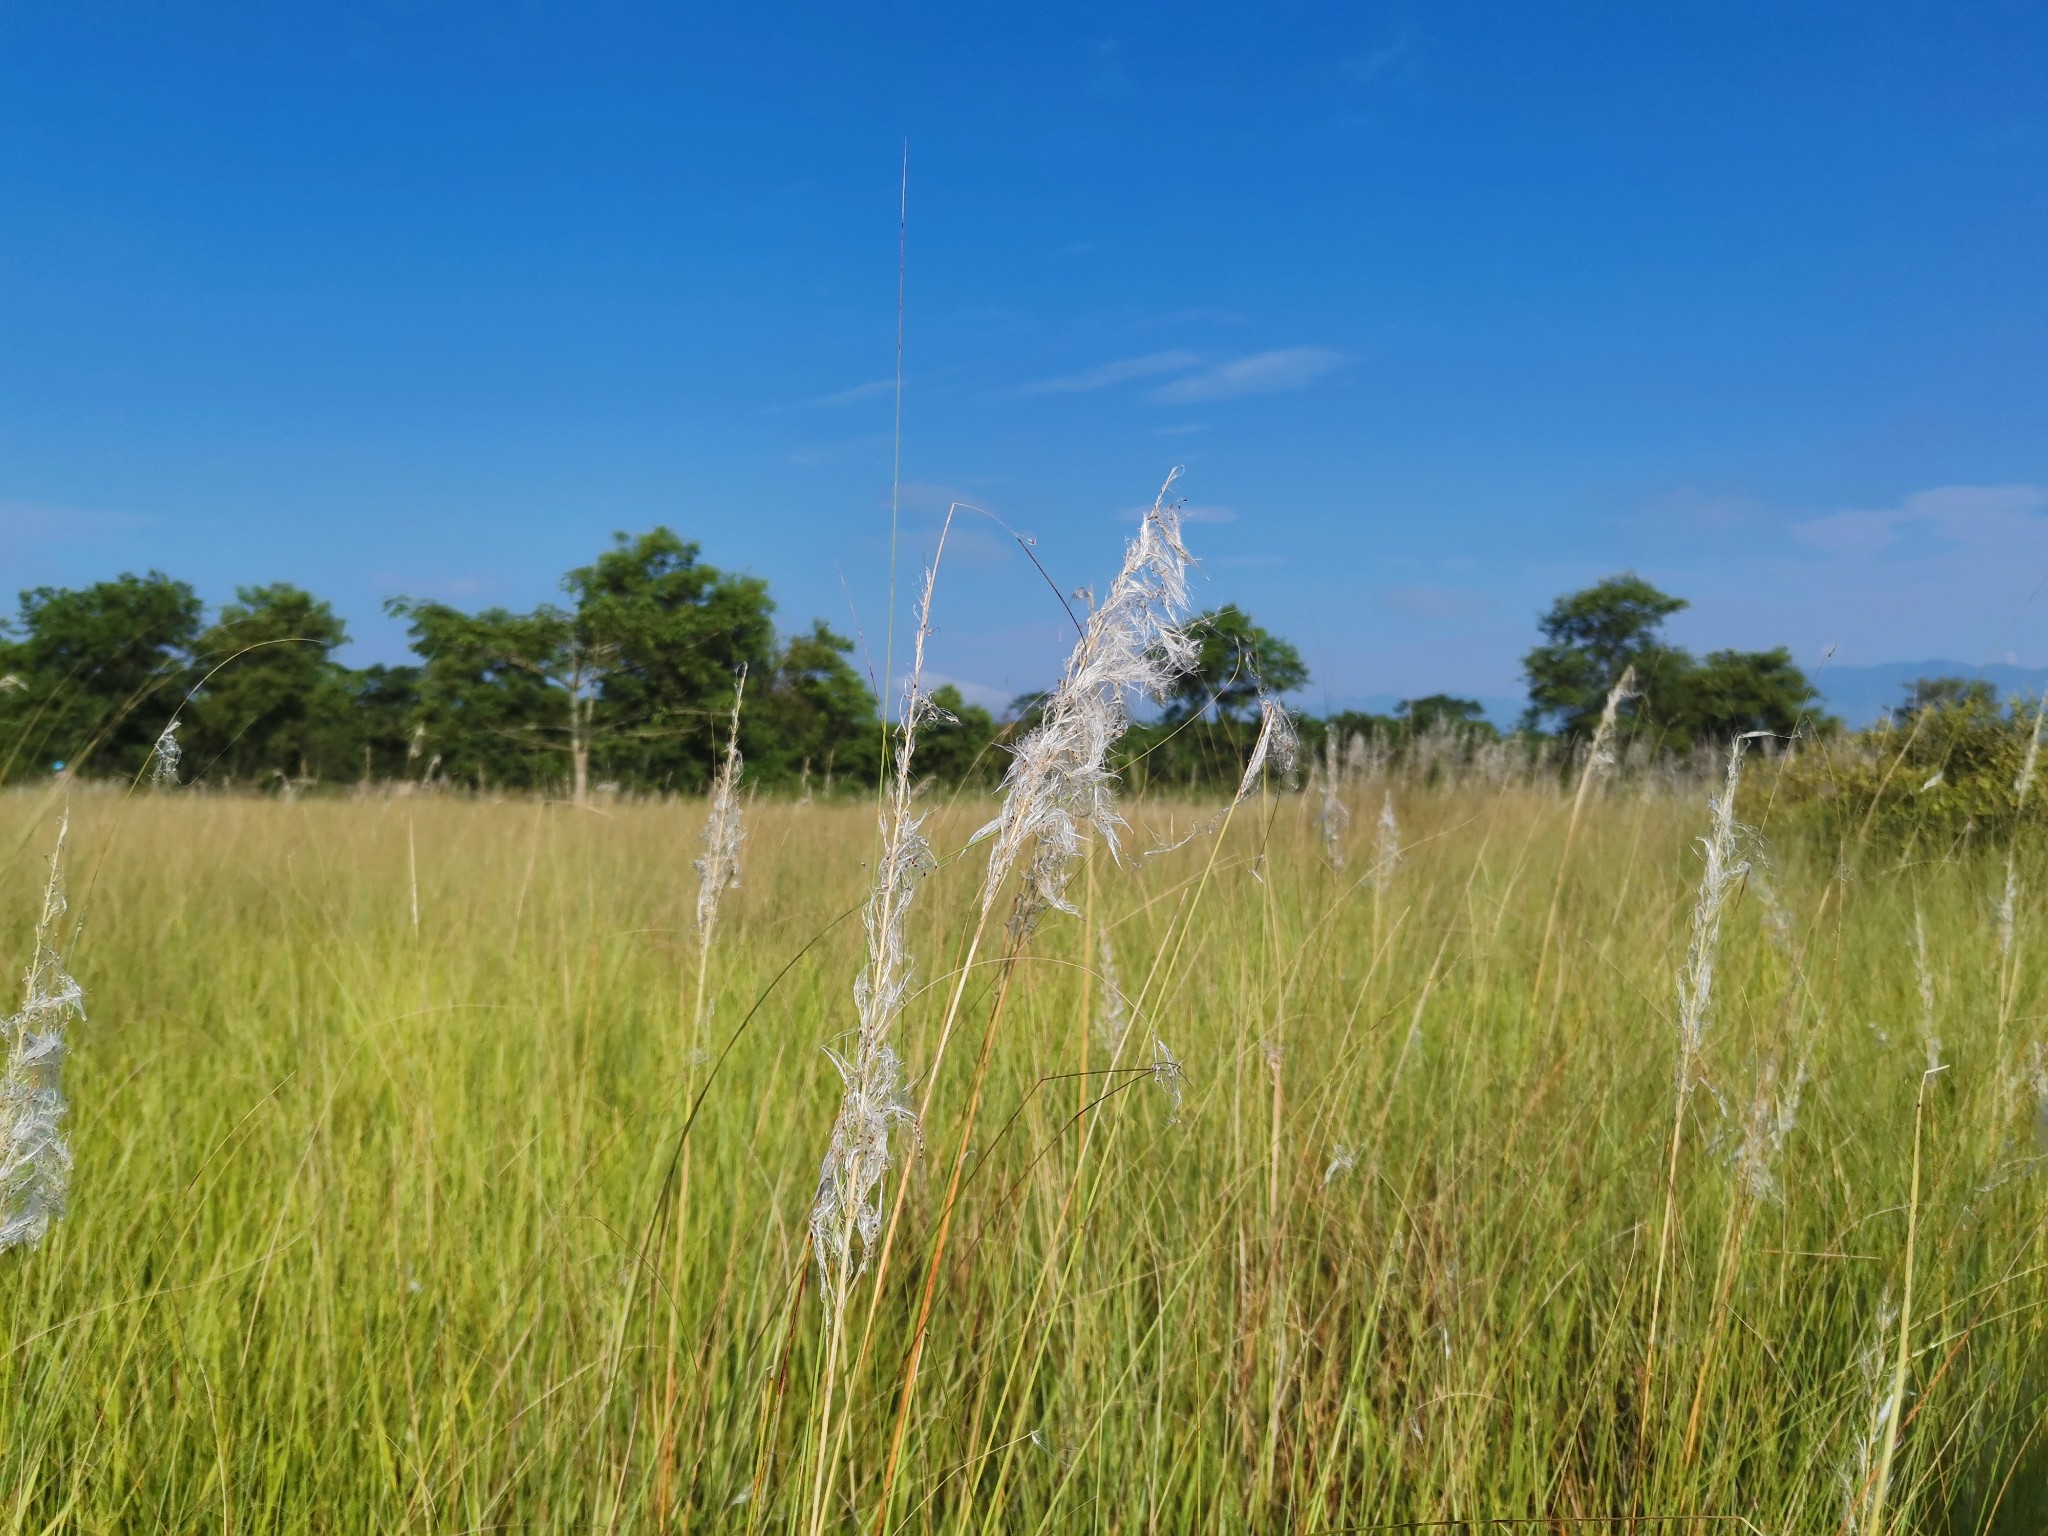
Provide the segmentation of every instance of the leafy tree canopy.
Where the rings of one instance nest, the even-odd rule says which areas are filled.
[[[547,604],[525,615],[494,607],[471,615],[439,602],[397,598],[386,603],[387,611],[408,620],[413,651],[421,657],[413,722],[421,776],[441,776],[478,786],[537,787],[562,780],[568,748],[572,631],[568,615]]]
[[[0,674],[16,681],[0,691],[0,771],[48,771],[59,763],[127,777],[137,773],[184,695],[190,651],[200,629],[202,606],[192,588],[157,571],[141,577],[130,574],[79,589],[38,588],[20,593],[18,615],[0,641]]]
[[[328,604],[289,584],[243,588],[193,646],[200,687],[185,715],[191,726],[183,740],[188,772],[237,779],[329,777],[347,772],[356,741],[346,672],[330,656],[346,639],[345,628]]]
[[[1283,695],[1303,687],[1309,680],[1309,670],[1294,646],[1260,626],[1233,604],[1191,619],[1186,631],[1196,648],[1196,665],[1172,688],[1167,718],[1181,720],[1213,710],[1223,721],[1243,718],[1256,709],[1260,693]]]
[[[1661,637],[1664,620],[1689,606],[1629,572],[1559,598],[1538,622],[1545,640],[1523,659],[1531,703],[1524,722],[1531,726],[1550,723],[1567,737],[1591,735],[1614,683],[1633,667],[1635,696],[1623,703],[1619,717],[1625,730],[1682,751],[1701,741],[1723,741],[1743,732],[1762,731],[1788,736],[1803,724],[1819,724],[1812,685],[1784,648],[1755,652],[1717,650],[1701,661]]]
[[[1630,572],[1557,599],[1538,622],[1545,641],[1526,654],[1523,665],[1530,695],[1529,725],[1550,724],[1568,736],[1587,736],[1600,715],[1608,693],[1626,669],[1635,667],[1637,687],[1646,700],[1662,680],[1681,668],[1683,655],[1661,641],[1662,624],[1669,616],[1689,606],[1685,600],[1667,595]]]
[[[1000,779],[1008,764],[1008,755],[994,749],[1000,730],[991,711],[967,702],[957,687],[948,683],[933,691],[932,701],[944,715],[926,727],[917,744],[916,763],[918,772],[954,784],[991,784]]]
[[[1997,712],[1997,701],[1993,685],[1987,680],[1950,677],[1923,678],[1903,686],[1906,699],[1893,710],[1893,718],[1900,723],[1909,723],[1917,716],[1929,711],[1956,710]]]
[[[588,654],[599,658],[599,702],[595,715],[600,757],[613,772],[677,787],[697,787],[707,782],[742,668],[748,672],[756,698],[774,682],[777,662],[772,603],[764,580],[727,574],[699,560],[700,549],[663,526],[637,536],[620,533],[598,560],[570,572],[562,584],[573,601],[574,637]],[[829,644],[810,653],[809,671],[839,655]]]

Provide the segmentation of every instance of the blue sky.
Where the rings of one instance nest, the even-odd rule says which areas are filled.
[[[769,578],[786,624],[859,625],[879,666],[886,627],[899,155],[911,161],[901,549],[911,575],[949,500],[971,500],[1026,533],[1062,585],[1100,584],[1168,467],[1184,463],[1205,603],[1236,601],[1303,647],[1322,695],[1513,693],[1537,612],[1556,593],[1629,566],[1695,603],[1672,629],[1695,647],[1790,645],[1804,661],[2048,660],[2048,190],[2048,12],[2036,5],[969,5],[902,6],[0,4],[0,590],[160,566],[218,601],[240,584],[289,579],[330,598],[350,621],[356,660],[400,659],[404,638],[377,606],[392,593],[528,607],[617,530],[670,523],[719,563]],[[1065,645],[1051,594],[990,524],[959,533],[941,583],[935,667],[995,697],[1046,681]]]

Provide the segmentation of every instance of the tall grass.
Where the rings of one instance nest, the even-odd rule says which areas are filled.
[[[65,871],[77,916],[64,951],[91,1004],[65,1069],[75,1161],[70,1212],[35,1251],[0,1254],[0,1530],[663,1530],[1154,1531],[1329,1530],[1403,1520],[1742,1516],[1761,1531],[2038,1531],[2048,1520],[2042,1444],[2048,1203],[2040,1129],[2045,1004],[2032,941],[2044,871],[2029,844],[1914,864],[1771,826],[1768,902],[1754,880],[1723,893],[1711,999],[1675,1110],[1672,1045],[1710,814],[1703,796],[1611,787],[1587,799],[1515,782],[1436,790],[1351,782],[1346,810],[1399,823],[1399,860],[1326,858],[1316,797],[1254,794],[1201,839],[1123,870],[1091,858],[1013,961],[960,966],[982,905],[983,860],[961,854],[988,804],[919,804],[937,864],[900,922],[921,969],[892,1036],[923,1105],[923,1143],[898,1135],[899,1255],[847,1305],[840,1360],[811,1242],[820,1153],[846,1085],[822,1048],[852,1031],[876,836],[872,810],[759,802],[748,811],[747,880],[724,893],[702,1011],[707,1061],[690,1060],[700,952],[691,865],[704,806],[75,794]],[[0,936],[23,964],[37,927],[48,803],[0,796]],[[977,1023],[1010,980],[985,1063],[930,1063],[952,999]],[[1165,845],[1214,806],[1126,802],[1131,848]],[[1925,1075],[1916,907],[1947,1069]],[[977,1091],[944,1256],[930,1264],[956,1144]],[[899,1391],[928,1289],[918,1390]],[[671,1177],[674,1231],[646,1239]]]

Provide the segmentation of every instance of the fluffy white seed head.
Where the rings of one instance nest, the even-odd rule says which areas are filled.
[[[155,788],[175,788],[180,784],[179,771],[182,754],[176,734],[180,722],[174,717],[166,725],[153,745],[149,767],[151,783]]]
[[[61,862],[69,817],[60,822],[29,966],[24,979],[24,999],[20,1012],[0,1020],[0,1049],[5,1049],[5,1075],[0,1077],[0,1253],[17,1246],[34,1248],[66,1208],[72,1157],[62,1129],[67,1107],[60,1081],[65,1027],[84,1021],[82,992],[63,968],[57,945],[65,905],[61,882]]]
[[[1371,878],[1375,889],[1384,890],[1389,887],[1402,858],[1401,834],[1389,791],[1384,792],[1382,809],[1376,824],[1373,871]]]
[[[1182,1107],[1185,1076],[1183,1064],[1163,1042],[1155,1037],[1153,1058],[1149,1071],[1150,1078],[1167,1095],[1169,1103],[1168,1124],[1177,1122]]]
[[[1751,1199],[1760,1202],[1775,1201],[1779,1196],[1777,1169],[1785,1143],[1796,1126],[1801,1097],[1808,1078],[1807,1064],[1801,1060],[1788,1083],[1781,1080],[1778,1060],[1775,1056],[1764,1062],[1749,1104],[1735,1158],[1736,1176]]]
[[[1261,775],[1269,766],[1290,784],[1294,781],[1299,755],[1299,736],[1290,714],[1280,702],[1265,694],[1260,695],[1261,726],[1237,792],[1238,800],[1246,799],[1259,784]]]
[[[1609,691],[1589,749],[1586,772],[1590,774],[1604,773],[1616,764],[1614,745],[1617,732],[1619,708],[1624,701],[1635,696],[1633,665],[1626,667]]]
[[[703,852],[692,864],[699,878],[696,906],[696,928],[701,942],[707,944],[715,926],[722,895],[740,883],[740,851],[744,838],[741,809],[736,792],[744,763],[737,742],[746,671],[742,666],[736,689],[724,758],[714,776],[707,819],[703,834]]]
[[[1698,840],[1704,868],[1691,917],[1691,933],[1685,963],[1679,977],[1677,1024],[1680,1042],[1677,1088],[1682,1104],[1696,1084],[1698,1058],[1711,1017],[1712,993],[1722,917],[1728,900],[1740,886],[1751,866],[1741,855],[1754,836],[1734,819],[1744,751],[1755,733],[1747,733],[1731,742],[1722,791],[1710,800],[1710,833]]]
[[[926,573],[888,796],[881,817],[875,878],[862,915],[867,957],[853,988],[856,1022],[849,1049],[828,1052],[845,1088],[822,1165],[809,1222],[823,1296],[836,1307],[865,1266],[867,1252],[881,1233],[883,1181],[893,1161],[891,1138],[898,1126],[916,1126],[893,1036],[913,983],[914,961],[906,939],[906,920],[919,885],[935,865],[918,816],[914,814],[913,760],[920,729],[943,714],[922,689],[922,672],[939,556]]]
[[[1128,1001],[1123,992],[1110,936],[1105,929],[1099,940],[1100,974],[1102,993],[1095,1029],[1097,1044],[1113,1062],[1119,1054],[1130,1024]]]
[[[1127,549],[1123,566],[1102,601],[1091,612],[1039,723],[1016,747],[1004,783],[1001,813],[976,833],[976,839],[994,838],[980,900],[986,913],[1013,869],[1025,868],[1027,904],[1073,911],[1065,896],[1066,878],[1080,852],[1082,827],[1089,828],[1120,860],[1123,821],[1117,810],[1108,752],[1129,726],[1129,704],[1135,696],[1163,697],[1169,685],[1193,664],[1195,647],[1180,629],[1188,611],[1187,573],[1192,560],[1181,539],[1180,512],[1166,500],[1177,473],[1169,478]]]
[[[1858,1424],[1838,1476],[1842,1493],[1842,1531],[1852,1536],[1860,1529],[1865,1502],[1871,1497],[1882,1447],[1889,1436],[1893,1406],[1887,1369],[1889,1343],[1899,1312],[1887,1288],[1880,1298],[1873,1330],[1857,1354],[1856,1367],[1866,1406],[1851,1422]]]
[[[2044,716],[2048,716],[2048,694],[2044,694],[2043,700],[2037,709],[2033,730],[2030,734],[2026,751],[2014,785],[2017,811],[2023,811],[2036,775],[2039,752],[2043,732]]]
[[[1916,985],[1921,1005],[1920,1032],[1929,1072],[1939,1070],[1941,1063],[1942,1043],[1937,1032],[1937,1004],[1922,912],[1916,901],[1914,916],[1914,934],[1913,957]]]
[[[1326,856],[1333,870],[1342,871],[1345,861],[1344,839],[1351,823],[1351,812],[1341,793],[1343,769],[1339,757],[1337,732],[1333,730],[1326,735],[1323,758],[1318,779],[1320,801],[1317,818],[1317,828],[1325,849]]]

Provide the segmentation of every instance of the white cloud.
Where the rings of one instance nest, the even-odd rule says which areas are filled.
[[[1907,496],[1893,509],[1842,511],[1793,525],[1794,538],[1814,549],[1833,555],[1875,555],[1915,530],[1930,533],[1952,545],[2009,547],[2017,541],[2037,539],[2048,527],[2048,490],[2029,485],[1939,487]]]
[[[1189,377],[1171,382],[1152,391],[1147,398],[1156,403],[1179,404],[1213,401],[1298,390],[1330,374],[1346,362],[1344,355],[1323,347],[1307,346],[1267,351],[1215,365]]]
[[[1196,354],[1179,350],[1168,350],[1110,362],[1079,374],[1053,378],[1020,385],[1012,393],[1019,397],[1091,392],[1138,380],[1184,371],[1200,364],[1201,358]]]

